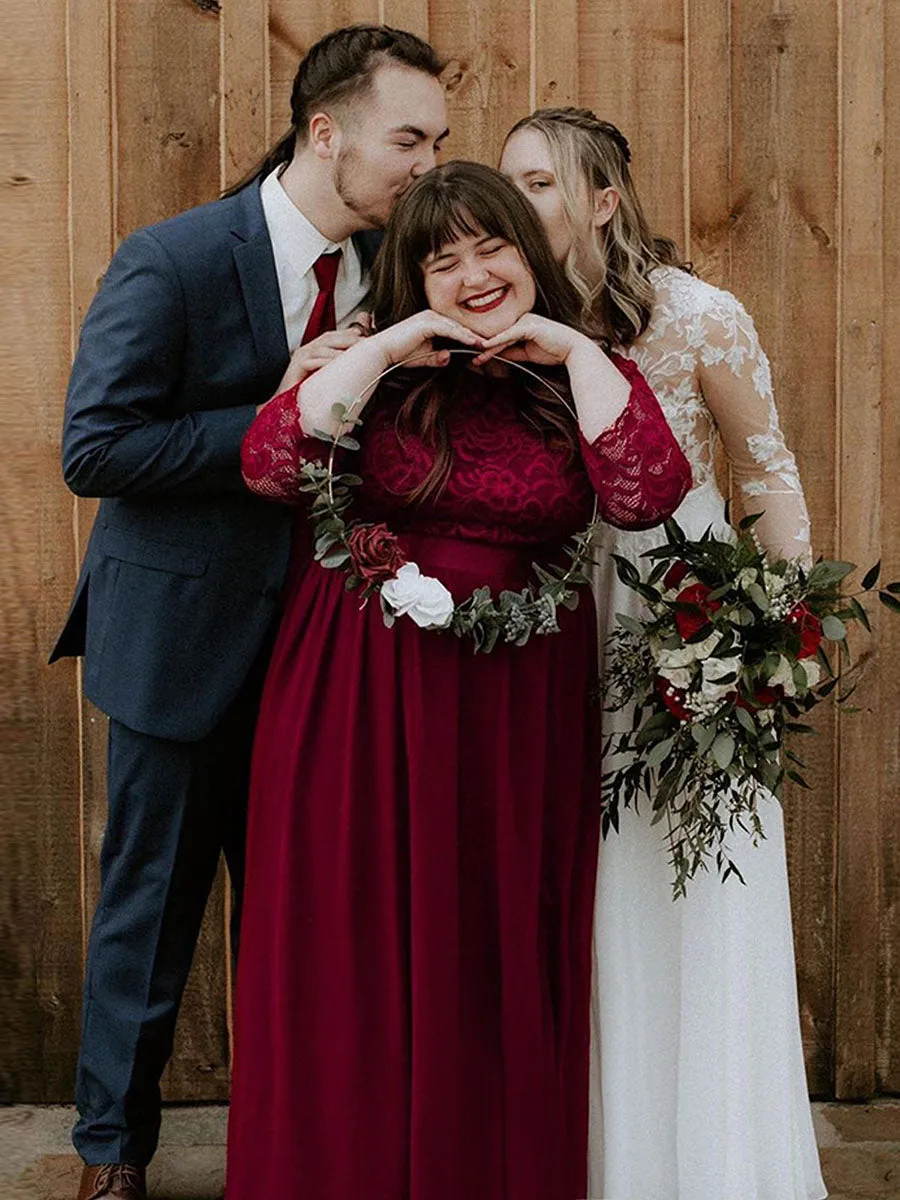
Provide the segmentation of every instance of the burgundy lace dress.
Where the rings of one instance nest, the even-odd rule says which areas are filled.
[[[587,588],[576,611],[560,611],[560,632],[476,656],[470,641],[419,628],[407,617],[386,630],[377,601],[360,610],[359,593],[344,590],[345,575],[312,562],[305,511],[258,726],[251,790],[246,887],[237,993],[235,1067],[229,1129],[227,1200],[577,1200],[586,1194],[590,947],[599,822],[598,766],[588,706],[596,661],[596,618]],[[447,420],[454,455],[449,480],[440,496],[409,507],[403,499],[432,462],[428,446],[395,430],[397,399],[383,392],[369,404],[362,427],[357,512],[389,523],[410,557],[462,599],[478,586],[521,588],[535,559],[548,559],[590,519],[595,493],[603,516],[617,526],[640,529],[658,524],[675,509],[691,484],[689,467],[637,367],[619,362],[633,383],[629,406],[613,425],[569,461],[517,412],[518,383],[477,376]],[[298,457],[323,456],[324,444],[301,436],[294,389],[267,406],[246,435],[243,467],[249,487],[273,498],[296,499]]]

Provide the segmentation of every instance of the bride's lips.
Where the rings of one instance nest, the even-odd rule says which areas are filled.
[[[459,302],[461,307],[472,313],[482,313],[492,311],[503,303],[510,290],[511,285],[505,285]],[[483,304],[481,303],[473,305],[471,301],[477,301],[486,296],[494,296],[495,298]]]

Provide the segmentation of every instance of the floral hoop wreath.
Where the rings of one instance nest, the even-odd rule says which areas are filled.
[[[575,610],[581,598],[575,588],[591,584],[584,568],[591,562],[591,544],[598,527],[596,499],[590,524],[563,547],[572,562],[567,566],[531,564],[539,582],[516,591],[503,590],[495,600],[489,587],[479,587],[459,605],[439,579],[421,574],[417,563],[407,560],[397,538],[384,523],[372,524],[344,518],[351,501],[351,488],[363,484],[359,475],[334,472],[337,449],[358,450],[361,443],[344,431],[363,423],[354,415],[366,393],[394,370],[428,356],[420,355],[398,361],[371,381],[349,404],[335,403],[331,411],[339,427],[336,435],[313,429],[314,436],[332,444],[327,464],[300,459],[301,491],[314,494],[311,511],[315,537],[314,559],[326,568],[343,570],[347,576],[345,584],[347,591],[362,587],[363,604],[378,593],[385,624],[390,629],[399,617],[408,616],[421,628],[452,632],[459,637],[472,637],[475,651],[490,652],[499,641],[523,647],[531,636],[558,632],[557,607]],[[497,356],[498,361],[517,367],[546,385],[577,420],[573,406],[546,380],[520,363]],[[453,349],[450,354],[478,354],[473,350]]]

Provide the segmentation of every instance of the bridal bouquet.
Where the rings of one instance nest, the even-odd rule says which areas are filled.
[[[632,730],[608,736],[605,746],[603,836],[618,828],[619,811],[647,797],[653,808],[653,823],[665,820],[676,897],[685,893],[687,882],[713,858],[721,878],[741,873],[728,856],[726,837],[738,827],[755,841],[764,836],[757,803],[767,791],[778,795],[785,776],[806,788],[801,757],[785,746],[786,735],[813,732],[803,717],[841,684],[841,668],[848,666],[847,628],[857,622],[870,631],[869,617],[859,598],[877,587],[881,564],[867,572],[857,593],[844,593],[843,581],[856,567],[848,562],[820,561],[806,571],[795,561],[768,562],[751,535],[757,516],[743,520],[736,542],[717,540],[709,530],[697,541],[689,541],[674,520],[666,523],[667,543],[643,555],[654,563],[646,580],[631,561],[614,554],[619,579],[645,600],[641,619],[617,614],[618,628],[609,639],[605,706],[613,712],[634,704]],[[877,595],[887,608],[900,612],[900,583],[883,584]],[[840,705],[850,699],[851,688],[837,697]]]

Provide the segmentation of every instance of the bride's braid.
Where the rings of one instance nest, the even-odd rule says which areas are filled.
[[[562,107],[539,110],[515,124],[508,137],[525,128],[536,129],[545,136],[553,163],[555,177],[575,239],[565,264],[566,272],[580,294],[585,313],[601,323],[613,343],[627,347],[648,327],[655,292],[648,275],[655,266],[674,265],[690,271],[672,240],[653,233],[644,214],[630,172],[631,152],[627,138],[614,124],[600,119],[590,108]],[[613,187],[619,196],[619,204],[610,221],[598,231],[586,216],[579,182],[583,180],[590,189]]]

